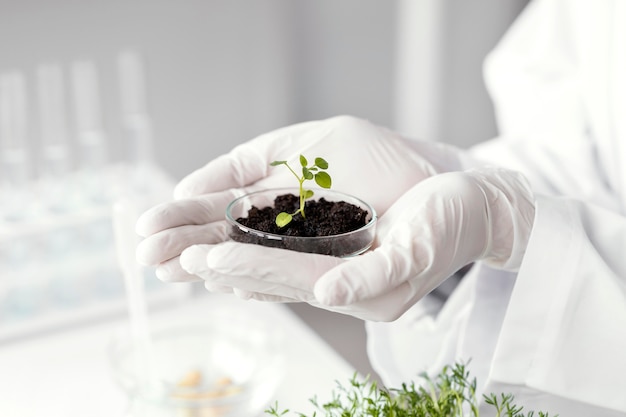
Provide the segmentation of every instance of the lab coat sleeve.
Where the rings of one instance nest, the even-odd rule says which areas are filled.
[[[543,411],[569,417],[614,417],[626,415],[623,374],[626,369],[626,293],[626,218],[600,207],[561,197],[538,197],[534,226],[525,257],[517,274],[491,269],[482,264],[476,265],[443,306],[435,304],[427,298],[422,300],[397,321],[390,323],[366,323],[370,361],[386,385],[397,388],[403,382],[416,381],[418,374],[425,371],[434,376],[444,365],[457,361],[469,361],[472,373],[478,380],[480,393],[512,393],[525,410]]]
[[[531,408],[565,416],[611,416],[626,412],[624,373],[626,366],[626,218],[599,207],[564,198],[542,197],[538,199],[534,228],[507,309],[496,347],[486,392],[515,392]]]

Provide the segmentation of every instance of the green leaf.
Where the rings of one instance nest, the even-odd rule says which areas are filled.
[[[320,168],[323,169],[328,169],[328,164],[326,160],[322,158],[318,157],[316,158],[315,159],[315,165]]]
[[[313,174],[308,168],[304,167],[303,166],[302,171],[303,176],[306,180],[310,180],[314,178],[314,176]]]
[[[287,163],[287,161],[281,160],[279,161],[274,161],[270,163],[271,166],[275,166],[282,165]]]
[[[306,158],[302,155],[300,155],[299,160],[300,158],[300,163],[302,167],[306,167],[308,164],[308,162]]]
[[[305,199],[309,199],[309,198],[313,197],[314,193],[312,190],[304,190],[304,197]]]
[[[280,212],[277,216],[275,220],[276,225],[281,228],[285,226],[291,222],[292,220],[292,215],[288,213],[284,212]]]
[[[374,416],[448,417],[470,415],[475,417],[479,417],[478,401],[475,395],[475,379],[470,379],[462,364],[457,364],[453,367],[445,366],[439,375],[430,378],[425,374],[421,375],[426,384],[403,383],[401,388],[379,388],[374,381],[357,379],[356,374],[347,384],[337,382],[337,388],[331,392],[331,399],[327,402],[320,402],[316,395],[309,400],[316,410],[312,415],[297,413],[298,417],[333,416],[339,417]],[[495,409],[490,415],[505,417],[532,417],[536,414],[532,411],[523,414],[523,407],[513,403],[514,397],[510,394],[497,396],[492,394],[484,401]],[[270,415],[278,417],[280,412],[277,404],[269,410]],[[538,417],[549,417],[548,413],[539,412]],[[470,410],[468,414],[464,413],[466,409]]]
[[[325,172],[320,172],[316,174],[315,175],[315,180],[318,185],[323,188],[331,188],[332,182],[331,178],[329,174]]]

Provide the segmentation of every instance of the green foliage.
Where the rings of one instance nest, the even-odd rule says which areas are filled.
[[[338,382],[330,401],[320,403],[315,396],[310,400],[316,410],[311,417],[316,417],[319,411],[321,417],[480,417],[476,392],[476,380],[470,377],[465,365],[458,363],[453,366],[445,366],[440,374],[432,379],[425,374],[420,375],[423,383],[418,386],[414,383],[404,384],[398,389],[389,389],[379,388],[375,382],[371,382],[367,379],[359,381],[355,375],[349,380],[349,385],[345,386]],[[523,407],[515,405],[511,394],[492,395],[484,397],[485,403],[494,407],[498,417],[534,417],[534,412],[522,413]],[[275,417],[288,416],[289,410],[279,410],[277,403],[265,413]],[[539,412],[538,417],[550,417],[547,413]],[[296,413],[300,417],[308,417],[304,414]]]
[[[315,158],[314,163],[309,166],[308,160],[301,154],[299,160],[301,167],[301,176],[284,160],[274,161],[269,164],[272,166],[285,165],[296,178],[299,184],[299,208],[293,213],[282,212],[277,215],[276,220],[276,224],[280,227],[284,227],[292,221],[294,216],[298,213],[304,218],[305,214],[304,210],[305,206],[305,200],[312,197],[314,193],[312,190],[304,188],[304,182],[308,180],[314,180],[319,186],[326,189],[331,188],[332,182],[332,178],[326,171],[328,168],[328,162],[320,157]]]

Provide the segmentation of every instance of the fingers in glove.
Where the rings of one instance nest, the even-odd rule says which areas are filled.
[[[258,301],[277,303],[291,303],[302,302],[299,300],[291,298],[265,294],[257,293],[251,293],[250,299]]]
[[[242,195],[242,191],[230,189],[228,190],[189,199],[163,203],[153,207],[145,212],[138,218],[135,228],[138,235],[145,237],[164,230],[185,225],[199,225],[213,222],[224,219],[225,211],[228,204],[235,198]]]
[[[163,262],[169,259],[179,256],[184,249],[195,244],[208,244],[217,243],[228,239],[228,225],[226,221],[220,221],[201,225],[187,225],[164,230],[148,237],[139,243],[136,249],[136,257],[138,262],[143,265],[155,265]]]
[[[350,259],[349,261],[338,266],[322,276],[315,284],[314,291],[317,300],[321,303],[328,306],[344,306],[381,296],[399,286],[408,278],[416,274],[415,268],[410,259],[401,256],[397,253],[390,253],[383,247]]]
[[[341,305],[333,305],[321,302],[317,299],[308,303],[312,306],[334,312],[349,315],[358,318],[362,320],[378,322],[390,322],[396,320],[410,308],[417,300],[409,282],[405,282],[394,288],[388,289],[387,292],[376,297],[349,304]]]
[[[190,273],[201,276],[205,280],[227,285],[252,292],[304,301],[312,300],[314,283],[320,275],[345,260],[323,255],[309,254],[254,245],[231,242],[225,242],[217,245],[196,245],[185,250],[181,256],[181,263],[184,269]]]
[[[190,274],[182,268],[179,261],[179,257],[175,257],[158,265],[155,271],[157,278],[165,282],[196,282],[201,280],[200,278],[192,274]]]
[[[233,294],[233,288],[229,286],[215,283],[207,281],[205,281],[204,284],[205,289],[209,292],[212,293],[229,294]]]
[[[239,188],[254,184],[268,175],[269,163],[277,157],[283,159],[287,157],[286,150],[291,149],[302,149],[299,142],[308,143],[304,138],[300,138],[321,122],[306,122],[286,127],[264,134],[236,147],[230,152],[217,158],[190,174],[178,183],[173,193],[176,199],[186,198],[203,194],[215,192],[229,188]]]
[[[268,163],[257,153],[247,147],[243,147],[236,153],[232,152],[214,159],[202,168],[193,172],[181,180],[176,186],[174,190],[174,199],[184,199],[209,193],[217,192],[226,189],[243,187],[260,179],[267,175]]]
[[[338,265],[346,265],[361,257],[346,260],[318,255],[313,255],[237,243],[228,242],[218,245],[196,245],[185,250],[181,256],[181,263],[188,272],[200,275],[205,281],[207,286],[221,288],[230,287],[235,295],[241,298],[270,302],[306,302],[317,307],[367,320],[380,321],[393,321],[406,311],[406,306],[411,305],[407,300],[415,293],[409,290],[410,283],[405,282],[394,288],[385,288],[378,297],[357,302],[338,305],[316,299],[312,290],[318,273],[331,270]],[[318,272],[305,279],[298,276],[306,273],[307,269]],[[242,259],[250,260],[248,265],[235,265]],[[230,275],[224,275],[218,271],[225,272]]]
[[[280,300],[301,301],[306,302],[314,300],[315,298],[311,289],[300,288],[283,284],[277,284],[260,279],[254,276],[243,277],[239,276],[234,277],[214,274],[209,276],[204,276],[205,281],[221,285],[232,285],[235,293],[241,298],[248,299],[253,298],[257,300],[270,301]]]
[[[209,281],[205,281],[204,285],[206,290],[212,293],[233,294],[240,298],[247,300],[255,300],[259,301],[281,303],[298,302],[298,300],[289,298],[251,292],[233,288],[230,286],[219,284]]]

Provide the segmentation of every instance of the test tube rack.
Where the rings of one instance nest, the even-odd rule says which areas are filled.
[[[126,314],[128,309],[124,282],[116,254],[112,217],[112,205],[105,202],[89,204],[74,204],[72,209],[57,212],[40,210],[38,214],[25,220],[0,223],[0,342],[30,336]],[[143,268],[146,303],[151,308],[159,308],[184,300],[191,294],[189,286],[166,284],[158,280],[152,268]],[[150,172],[155,187],[133,194],[133,198],[145,208],[171,198],[172,180],[162,171],[154,166]],[[129,191],[126,187],[133,171],[131,167],[110,165],[101,174],[109,181],[110,188]]]
[[[126,288],[117,257],[112,215],[116,201],[131,198],[139,211],[171,198],[174,181],[155,163],[152,153],[152,124],[148,116],[143,61],[136,52],[125,50],[118,55],[121,138],[127,147],[125,160],[115,162],[108,160],[109,142],[102,119],[97,68],[93,62],[84,60],[73,61],[66,72],[64,65],[47,63],[38,66],[32,78],[21,70],[0,71],[0,342],[39,334],[128,312]],[[189,287],[160,283],[152,269],[143,268],[147,307],[174,303],[192,294]],[[37,97],[38,106],[29,106],[28,97]],[[66,108],[74,109],[70,118]],[[68,85],[63,81],[67,78],[73,81]]]

